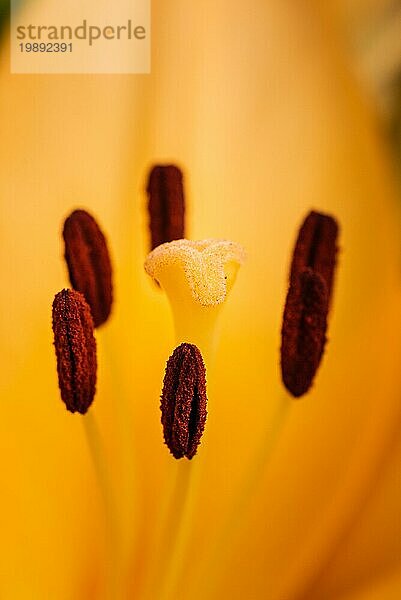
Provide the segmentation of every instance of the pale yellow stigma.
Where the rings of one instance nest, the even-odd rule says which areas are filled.
[[[149,254],[145,262],[145,270],[153,278],[162,283],[164,273],[174,266],[181,266],[190,289],[193,299],[204,307],[217,305],[223,303],[234,281],[239,266],[244,262],[245,252],[241,245],[227,240],[209,239],[198,241],[192,241],[183,239],[160,245]]]

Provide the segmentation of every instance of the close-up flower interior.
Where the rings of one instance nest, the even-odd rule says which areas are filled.
[[[54,19],[56,0],[15,0],[0,3],[0,180],[1,184],[0,263],[3,284],[0,299],[1,414],[0,599],[17,600],[399,600],[401,592],[401,2],[392,0],[218,1],[153,0],[151,4],[151,67],[148,73],[11,72],[14,15],[36,24],[44,10]]]

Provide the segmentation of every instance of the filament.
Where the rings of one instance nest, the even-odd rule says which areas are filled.
[[[244,523],[247,509],[254,496],[272,457],[287,419],[292,400],[288,394],[284,394],[279,401],[268,432],[260,446],[256,451],[252,462],[247,471],[247,475],[244,484],[228,517],[224,524],[215,546],[206,562],[207,566],[201,576],[208,574],[205,578],[207,597],[217,585],[219,575],[222,571],[220,557],[227,554],[227,540],[234,540],[239,534]],[[229,548],[233,548],[234,543],[230,543]]]
[[[166,561],[164,573],[161,573],[160,583],[161,585],[159,594],[156,597],[160,600],[168,600],[176,597],[175,593],[178,583],[182,565],[183,557],[187,548],[192,526],[196,495],[196,486],[194,485],[195,473],[197,466],[192,461],[182,460],[177,465],[176,480],[171,503],[171,510],[169,517],[171,520],[168,529],[167,548],[164,549],[164,556]]]
[[[109,556],[107,562],[105,599],[114,600],[119,597],[120,577],[119,569],[120,557],[120,534],[115,501],[110,477],[105,456],[104,447],[98,426],[92,411],[88,411],[83,417],[84,428],[89,449],[100,492],[103,500],[106,526],[106,545]]]

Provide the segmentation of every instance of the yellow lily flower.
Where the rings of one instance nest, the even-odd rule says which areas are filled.
[[[122,532],[119,583],[121,598],[145,598],[158,576],[158,543],[166,526],[160,518],[176,465],[162,442],[159,402],[165,364],[175,345],[172,321],[165,295],[151,283],[142,266],[149,249],[144,179],[152,163],[173,162],[184,166],[188,199],[189,239],[233,239],[247,249],[247,260],[221,318],[221,335],[215,363],[213,398],[198,463],[200,471],[192,519],[178,573],[175,599],[245,598],[279,600],[393,600],[401,595],[400,474],[400,310],[401,288],[399,211],[388,152],[373,109],[343,50],[336,17],[319,3],[264,2],[153,0],[151,75],[10,75],[8,40],[3,41],[0,58],[0,173],[2,205],[0,266],[3,284],[0,302],[2,385],[0,431],[2,483],[0,528],[2,533],[0,597],[15,600],[104,598],[107,552],[102,507],[80,417],[66,412],[59,397],[50,319],[53,295],[68,284],[62,260],[61,223],[72,208],[83,207],[95,215],[108,237],[115,271],[115,303],[111,318],[97,333],[99,360],[98,390],[92,408],[105,442],[106,458],[117,500]],[[259,482],[222,545],[220,538],[262,444],[269,437],[275,412],[284,395],[279,369],[280,331],[290,257],[298,226],[312,208],[335,215],[341,226],[341,249],[325,357],[309,396],[293,403]]]

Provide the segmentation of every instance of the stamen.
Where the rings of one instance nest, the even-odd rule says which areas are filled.
[[[334,218],[327,215],[311,212],[305,220],[300,230],[294,251],[290,275],[290,283],[283,316],[281,354],[281,364],[283,384],[294,397],[300,397],[309,390],[322,358],[326,341],[327,319],[331,299],[336,261],[338,226]]]
[[[75,210],[66,220],[64,224],[63,235],[65,243],[65,257],[67,264],[71,283],[73,287],[84,295],[91,309],[95,327],[98,327],[106,321],[110,315],[112,303],[112,267],[105,237],[94,218],[84,210]]]
[[[306,269],[300,276],[300,282],[291,288],[288,293],[284,316],[282,332],[282,371],[283,381],[286,387],[295,397],[299,397],[308,391],[318,367],[322,356],[326,340],[328,302],[327,289],[326,285],[321,277],[310,269]]]
[[[185,236],[185,204],[183,184],[183,176],[181,171],[177,166],[171,165],[158,165],[153,167],[149,175],[147,190],[149,200],[148,205],[150,220],[151,246],[152,250],[161,244],[186,237]]]
[[[96,343],[93,333],[93,322],[90,309],[82,294],[73,290],[64,289],[55,296],[53,304],[52,317],[59,385],[62,399],[71,413],[78,412],[85,415],[93,400],[96,389],[97,361],[96,352]]]
[[[207,414],[206,408],[207,404],[205,368],[201,353],[194,344],[183,343],[175,349],[167,363],[161,400],[162,422],[165,442],[173,456],[178,459],[185,457],[192,459],[196,452],[204,430]]]
[[[300,273],[306,268],[310,268],[316,273],[320,275],[326,284],[330,301],[330,299],[336,262],[337,248],[338,226],[336,221],[332,216],[312,211],[311,211],[305,219],[301,227],[294,250],[291,268],[290,279],[290,284],[296,282]]]

